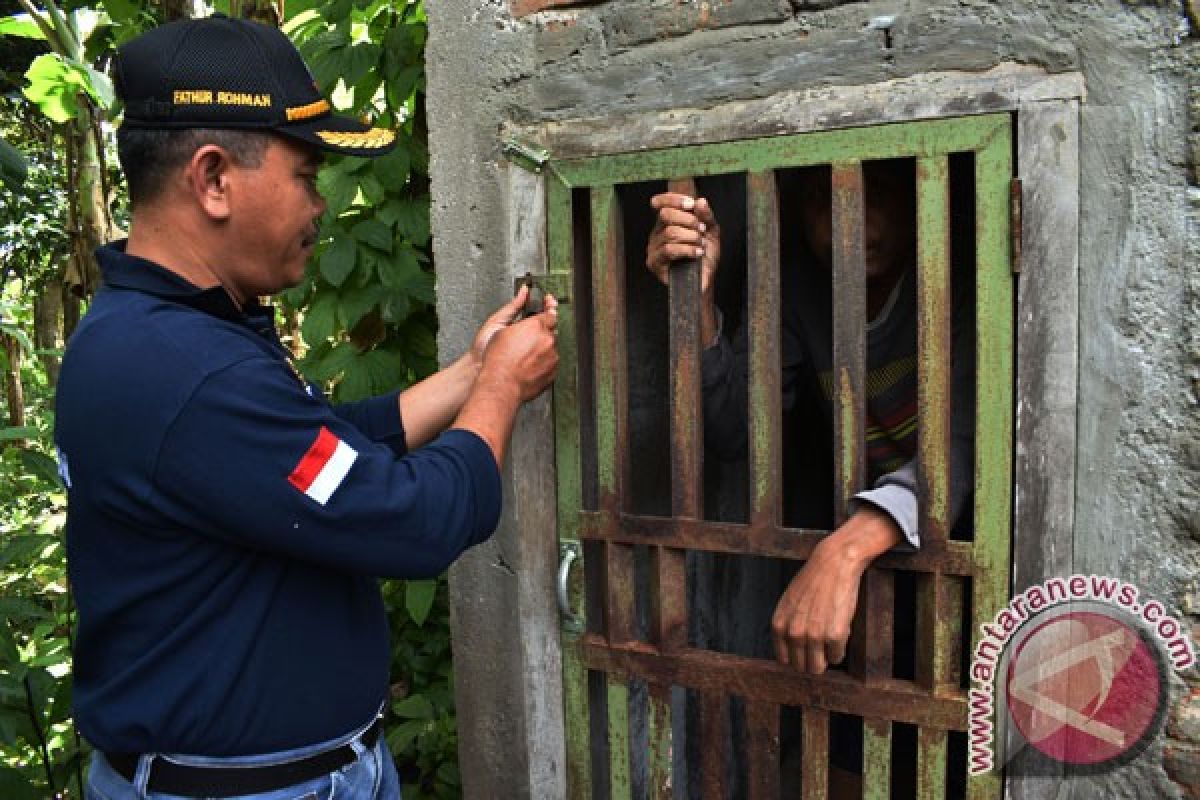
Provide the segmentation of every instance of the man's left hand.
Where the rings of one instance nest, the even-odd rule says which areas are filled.
[[[864,507],[817,545],[810,558],[795,576],[779,601],[772,619],[772,635],[778,660],[803,672],[822,674],[830,664],[838,664],[843,660],[858,599],[859,587],[863,573],[878,556],[900,542],[903,538],[900,529],[888,514],[874,507]]]

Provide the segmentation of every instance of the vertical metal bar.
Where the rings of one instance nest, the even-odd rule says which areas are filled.
[[[662,684],[650,684],[648,688],[648,724],[649,728],[647,766],[648,795],[650,800],[667,800],[674,797],[672,719],[671,686]]]
[[[835,510],[839,524],[845,520],[847,502],[855,493],[863,488],[866,480],[865,431],[866,307],[866,280],[864,230],[865,220],[863,176],[861,162],[833,164],[832,170],[833,302],[833,323]]]
[[[945,731],[921,727],[918,731],[917,750],[917,800],[943,800],[946,796],[947,743],[947,735]]]
[[[747,772],[747,800],[777,800],[780,796],[780,709],[777,705],[747,699],[744,704],[746,734],[744,756]]]
[[[702,514],[703,492],[703,427],[700,363],[702,349],[700,320],[702,267],[700,259],[688,259],[673,263],[669,273],[669,322],[671,419],[672,513],[675,517],[699,518]],[[669,191],[696,196],[696,185],[689,177],[668,182]]]
[[[628,470],[628,409],[625,322],[625,269],[622,223],[617,197],[611,185],[591,189],[593,294],[595,337],[597,458],[599,507],[616,521],[624,507]],[[635,639],[633,547],[608,542],[604,545],[603,604],[606,637],[613,643],[624,643]],[[624,680],[610,675],[607,679],[607,698],[610,794],[619,800],[631,796],[630,773],[628,686]]]
[[[730,740],[730,716],[728,696],[718,692],[699,692],[700,733],[701,739],[699,751],[705,755],[700,765],[701,797],[705,800],[726,800],[728,793],[726,771],[729,764]]]
[[[891,795],[890,787],[891,779],[892,721],[884,719],[863,719],[864,739],[863,768],[862,783],[864,800],[887,800]]]
[[[579,515],[582,499],[578,389],[578,340],[574,304],[560,305],[558,345],[559,370],[554,389],[555,446],[557,478],[557,515],[559,542],[576,544],[580,560],[584,551],[579,538]],[[591,754],[587,672],[581,660],[579,637],[585,627],[585,623],[563,631],[564,711],[566,725],[567,793],[569,800],[584,800],[592,795]],[[570,189],[552,176],[547,176],[547,254],[550,273],[571,275],[573,271],[573,221]],[[569,591],[571,606],[583,621],[586,614],[583,581],[578,579],[571,583]],[[579,563],[574,570],[577,577],[585,575],[585,564]]]
[[[625,323],[625,269],[623,233],[619,204],[613,186],[592,189],[593,299],[595,306],[595,344],[598,471],[600,508],[614,521],[624,508],[628,473],[628,407]],[[605,585],[604,602],[606,635],[611,642],[622,643],[635,639],[634,608],[633,548],[627,545],[607,544],[605,548]]]
[[[918,435],[919,527],[922,542],[944,541],[948,537],[951,379],[951,326],[949,184],[948,160],[946,156],[921,157],[917,163],[917,234],[918,263],[917,278],[918,332],[917,357],[918,387]]]
[[[610,796],[615,800],[627,800],[632,797],[629,698],[629,685],[622,679],[609,675],[607,679],[607,699]]]
[[[748,300],[749,367],[748,372],[748,436],[750,479],[750,522],[753,527],[772,527],[781,524],[782,492],[782,441],[780,327],[779,205],[775,172],[749,172],[747,179],[749,273]]]
[[[949,187],[948,159],[945,155],[917,159],[918,437],[919,528],[923,543],[945,542],[949,529],[949,482],[951,391],[951,325]],[[918,583],[916,676],[918,683],[934,692],[958,685],[962,603],[958,585],[949,577],[937,572],[921,576]],[[923,727],[918,730],[918,797],[925,800],[945,797],[946,780],[946,731]]]
[[[802,769],[802,797],[806,800],[827,800],[829,783],[829,712],[815,708],[805,708],[803,712]]]
[[[1013,278],[1010,271],[1009,188],[1012,175],[1011,127],[1001,126],[986,147],[976,152],[976,301],[977,307],[974,550],[976,572],[973,581],[972,649],[976,645],[981,624],[992,619],[1008,599],[1009,588],[1013,405]],[[968,783],[968,800],[999,797],[1003,785],[999,776],[995,773],[970,779]]]

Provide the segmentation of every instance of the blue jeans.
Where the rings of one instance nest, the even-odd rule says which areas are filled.
[[[84,800],[189,800],[180,796],[146,791],[145,784],[151,758],[164,758],[183,764],[198,766],[271,765],[293,760],[349,743],[360,757],[332,773],[287,788],[241,796],[229,800],[375,800],[399,800],[401,796],[399,780],[392,758],[383,736],[369,749],[359,741],[363,730],[333,740],[292,750],[262,755],[218,758],[165,754],[141,757],[133,785],[113,769],[98,750],[93,756]]]

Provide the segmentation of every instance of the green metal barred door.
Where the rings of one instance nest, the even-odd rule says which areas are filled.
[[[731,696],[743,715],[741,783],[750,799],[780,797],[780,708],[802,708],[802,786],[805,799],[826,797],[830,712],[862,718],[864,798],[891,797],[894,727],[915,726],[917,797],[946,797],[948,733],[967,730],[968,712],[960,668],[963,626],[977,632],[1007,601],[1009,585],[1013,355],[1013,281],[1010,256],[1011,116],[982,115],[550,162],[547,178],[549,266],[558,284],[574,285],[573,302],[561,307],[560,372],[554,392],[558,487],[558,529],[564,560],[563,650],[569,797],[632,797],[634,769],[651,798],[671,797],[679,782],[672,738],[681,729],[671,688],[684,687],[697,705],[699,750],[713,755],[687,767],[701,797],[725,798]],[[805,561],[826,531],[784,528],[780,366],[779,217],[775,170],[830,164],[834,245],[833,348],[836,508],[866,485],[865,444],[866,329],[863,227],[863,161],[913,157],[917,176],[918,437],[921,550],[884,555],[864,578],[849,670],[808,677],[772,662],[689,647],[686,554],[692,550]],[[630,467],[624,240],[617,188],[621,184],[745,172],[747,213],[749,512],[746,524],[707,521],[703,517],[698,266],[672,269],[670,288],[671,517],[628,513]],[[972,542],[949,536],[950,338],[950,157],[959,153],[974,154],[976,373],[974,495]],[[912,681],[892,677],[893,580],[898,572],[914,573],[916,584],[916,674]],[[640,638],[635,613],[635,551],[648,554],[649,637]],[[644,684],[645,741],[634,749],[630,732],[630,686]],[[1001,779],[992,774],[967,781],[969,798],[1000,798]],[[594,443],[594,466],[581,454],[584,440]],[[584,506],[588,479],[596,496]]]

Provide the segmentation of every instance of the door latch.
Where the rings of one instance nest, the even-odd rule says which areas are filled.
[[[522,287],[528,286],[530,290],[521,318],[541,312],[545,294],[552,294],[560,305],[569,303],[570,299],[567,289],[569,276],[554,273],[545,275],[534,275],[528,272],[524,275],[514,279],[514,295],[519,292]]]

